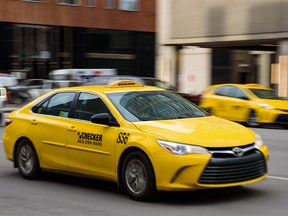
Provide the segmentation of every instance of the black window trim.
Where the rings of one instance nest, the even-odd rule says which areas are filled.
[[[94,92],[86,91],[60,91],[62,92],[57,92],[49,96],[33,106],[30,110],[35,114],[45,115],[47,114],[41,114],[37,112],[38,108],[48,101],[52,99],[51,98],[58,94],[63,93],[75,93],[74,97],[72,101],[68,116],[64,118],[71,118],[69,119],[79,120],[83,121],[83,120],[75,118],[76,109],[76,105],[77,101],[79,98],[81,93],[93,94],[94,95],[98,96],[102,101],[110,112],[111,116],[115,122],[114,121],[114,126],[120,127],[119,121],[116,119],[111,110],[107,105],[100,95]],[[58,116],[53,116],[56,117],[60,117]],[[89,122],[88,120],[87,122]]]

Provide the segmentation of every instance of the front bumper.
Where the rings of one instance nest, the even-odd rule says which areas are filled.
[[[263,123],[274,124],[288,125],[288,111],[277,110],[268,110],[266,109],[259,112],[259,123]]]
[[[157,162],[157,159],[154,163],[154,165],[156,180],[156,186],[158,190],[175,191],[195,190],[197,189],[226,187],[242,185],[253,183],[263,180],[267,177],[267,162],[269,157],[269,153],[266,146],[261,146],[260,150],[255,148],[253,150],[240,157],[222,154],[194,154],[182,156],[170,155],[170,159],[165,156],[161,157],[157,156],[161,161]]]

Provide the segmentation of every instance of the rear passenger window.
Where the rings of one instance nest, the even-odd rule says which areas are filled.
[[[215,94],[218,95],[225,96],[229,96],[229,94],[230,86],[222,86],[224,87],[220,87],[216,89],[215,90]]]
[[[34,107],[32,110],[32,111],[37,113],[42,114],[57,116],[64,117],[68,117],[73,99],[74,99],[75,93],[71,92],[67,92],[63,93],[60,93],[56,94],[39,106]]]

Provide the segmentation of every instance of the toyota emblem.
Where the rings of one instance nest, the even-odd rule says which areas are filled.
[[[243,149],[242,149],[238,147],[234,147],[232,150],[235,156],[239,157],[243,156],[244,153]]]

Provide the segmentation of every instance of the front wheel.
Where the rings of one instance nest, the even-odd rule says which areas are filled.
[[[130,196],[132,199],[137,200],[146,201],[151,200],[155,192],[155,180],[153,168],[150,161],[146,155],[140,152],[131,152],[125,159],[123,164],[121,176],[124,189]]]
[[[257,120],[257,117],[255,112],[251,111],[248,116],[247,122],[246,123],[248,127],[258,127],[260,125]]]
[[[18,166],[19,171],[22,176],[27,179],[37,179],[40,175],[40,171],[38,159],[36,152],[30,141],[26,139],[23,139],[19,144],[19,145],[16,152],[16,162]]]

